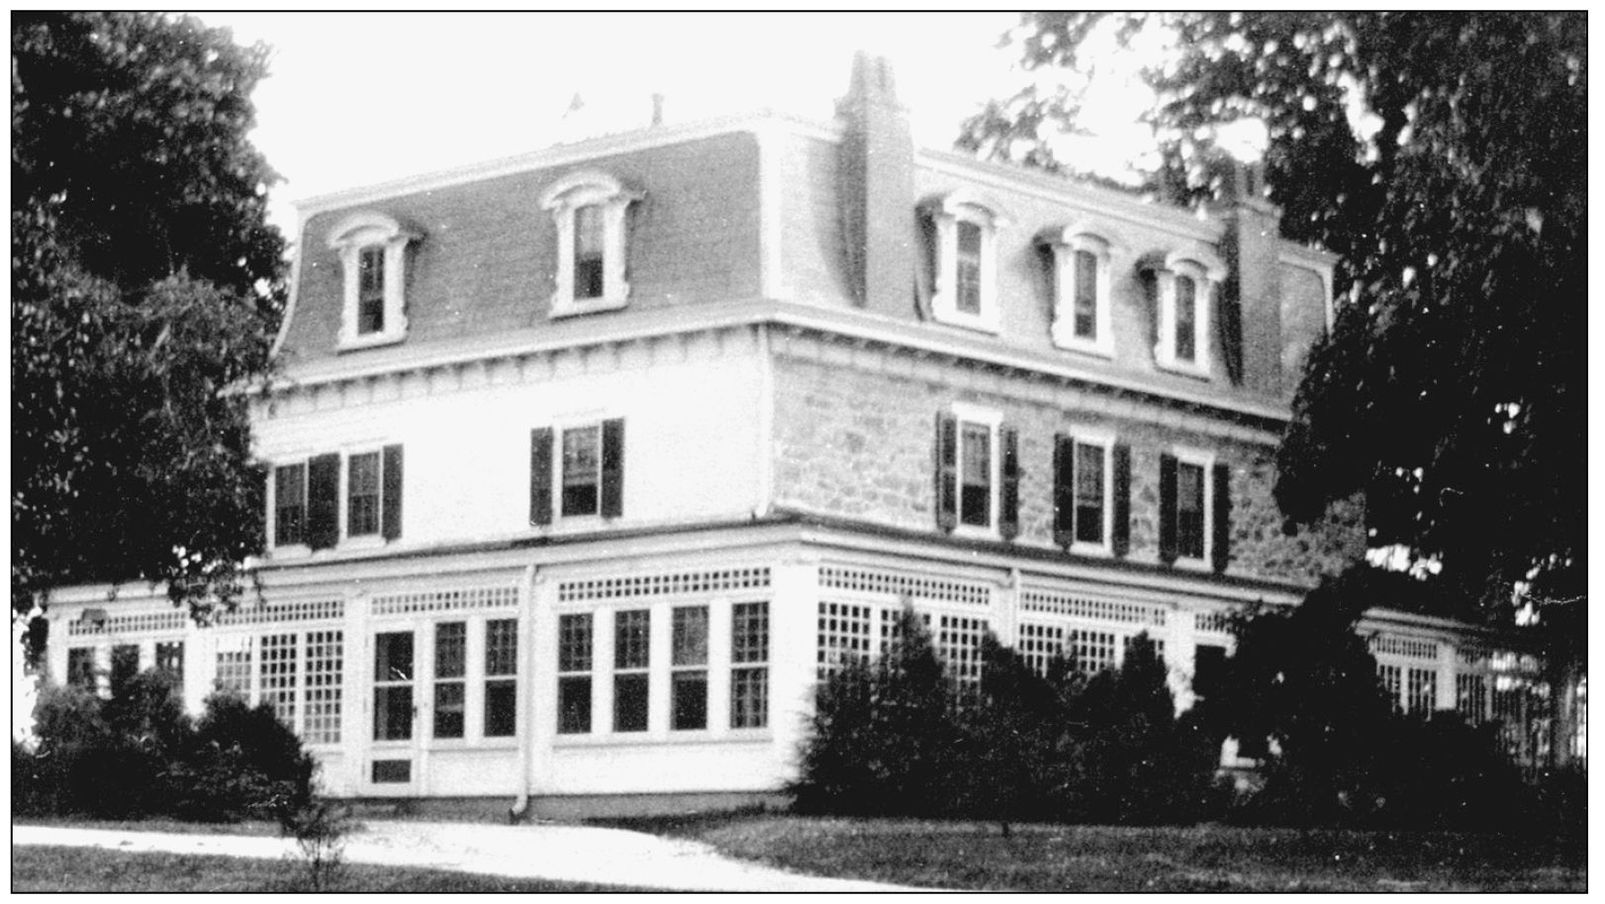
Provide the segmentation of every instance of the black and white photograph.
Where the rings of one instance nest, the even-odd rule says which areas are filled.
[[[205,12],[11,11],[11,893],[1587,893],[1588,24],[1582,8],[1562,11],[779,12]]]

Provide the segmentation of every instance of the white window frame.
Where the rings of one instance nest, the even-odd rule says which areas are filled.
[[[620,415],[598,412],[563,417],[552,421],[551,488],[552,526],[563,524],[598,524],[602,523],[603,463],[603,423]],[[596,505],[595,512],[567,515],[563,511],[564,474],[563,459],[563,437],[567,432],[594,429],[597,434]]]
[[[1008,221],[992,207],[961,190],[933,200],[923,205],[936,227],[936,270],[931,304],[933,317],[939,322],[994,334],[1000,331],[1001,315],[998,289],[997,234]],[[979,312],[973,314],[958,309],[958,225],[963,222],[979,226],[981,235]]]
[[[344,275],[342,319],[336,347],[343,351],[393,344],[404,340],[407,329],[404,294],[406,245],[422,237],[419,233],[403,228],[395,219],[376,212],[360,212],[344,218],[329,233],[328,246],[339,254]],[[384,325],[382,330],[363,334],[358,332],[358,317],[360,298],[360,258],[362,251],[378,246],[384,249]]]
[[[304,456],[273,463],[270,467],[271,476],[266,490],[267,523],[266,528],[268,541],[266,548],[269,555],[276,556],[302,556],[309,555],[311,551],[306,539],[310,467],[310,457]],[[283,544],[277,543],[278,485],[278,469],[299,466],[302,470],[302,542]]]
[[[981,539],[997,539],[1000,535],[999,518],[1002,493],[1001,430],[1003,416],[1001,411],[958,402],[954,402],[949,409],[955,420],[955,461],[954,474],[955,524],[953,535]],[[988,522],[985,526],[965,523],[963,519],[964,429],[966,423],[987,427],[989,438],[989,485]]]
[[[338,529],[336,548],[358,549],[383,547],[389,541],[384,538],[384,443],[374,445],[366,444],[337,450],[340,458],[337,527]],[[374,532],[357,535],[351,535],[349,519],[352,486],[350,476],[351,458],[369,454],[375,455],[378,461],[377,528]]]
[[[1113,462],[1116,437],[1114,432],[1106,429],[1074,427],[1066,434],[1073,445],[1085,444],[1102,446],[1103,453],[1102,543],[1091,543],[1075,539],[1075,529],[1078,525],[1072,513],[1072,540],[1070,551],[1074,553],[1108,556],[1113,554],[1112,536],[1113,518]],[[1072,473],[1071,501],[1075,506],[1075,488],[1074,483],[1076,475]]]
[[[630,286],[626,278],[627,216],[629,205],[644,198],[643,193],[629,189],[613,176],[597,171],[580,171],[564,176],[545,189],[539,197],[539,206],[552,214],[556,231],[557,265],[555,279],[556,287],[551,299],[550,316],[555,318],[624,308],[628,302]],[[599,298],[575,298],[576,212],[589,205],[599,205],[603,212],[604,245],[603,252],[603,291]]]
[[[1112,253],[1123,246],[1108,236],[1108,232],[1085,222],[1079,222],[1061,231],[1057,230],[1043,235],[1040,242],[1050,247],[1054,260],[1054,304],[1051,331],[1052,340],[1058,348],[1109,358],[1114,357],[1112,275]],[[1090,339],[1075,334],[1075,291],[1079,278],[1077,252],[1091,253],[1095,259],[1095,335]]]
[[[1158,305],[1158,340],[1155,346],[1155,362],[1160,369],[1186,375],[1205,378],[1210,378],[1212,357],[1210,341],[1217,289],[1225,274],[1225,267],[1214,255],[1201,249],[1172,252],[1148,267],[1155,273]],[[1179,275],[1193,279],[1196,286],[1194,320],[1194,358],[1190,361],[1179,359],[1176,353],[1176,309],[1177,303],[1176,280]]]
[[[1213,508],[1215,455],[1211,451],[1182,447],[1172,447],[1171,452],[1177,463],[1177,484],[1175,506],[1178,522],[1175,526],[1176,536],[1176,567],[1210,570],[1213,555],[1214,513]],[[1193,557],[1185,554],[1181,548],[1179,516],[1181,509],[1180,484],[1180,468],[1183,464],[1197,466],[1202,469],[1202,557]]]

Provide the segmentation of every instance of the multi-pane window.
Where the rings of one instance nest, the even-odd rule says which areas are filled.
[[[599,510],[601,475],[601,429],[599,425],[565,429],[562,434],[562,465],[561,512],[562,516],[595,515]]]
[[[1177,276],[1175,280],[1175,358],[1181,361],[1194,362],[1196,356],[1197,282],[1190,276]]]
[[[1472,724],[1478,724],[1484,721],[1486,717],[1488,700],[1486,676],[1478,674],[1456,674],[1456,711]]]
[[[869,657],[872,626],[870,607],[861,605],[823,601],[818,606],[817,635],[817,678],[823,681],[850,659],[863,659]]]
[[[649,698],[650,636],[650,609],[616,611],[614,619],[614,680],[613,731],[618,732],[642,732],[648,729]]]
[[[295,726],[295,706],[297,675],[297,649],[298,635],[292,634],[266,635],[261,638],[260,653],[260,702],[272,707],[281,722],[288,726]]]
[[[1074,478],[1075,542],[1101,544],[1105,541],[1105,477],[1106,449],[1100,445],[1076,442],[1074,454],[1075,474]]]
[[[1085,674],[1094,674],[1103,670],[1116,668],[1117,662],[1117,637],[1114,633],[1081,629],[1074,629],[1069,632],[1067,646],[1073,666],[1076,670]]]
[[[113,645],[111,654],[110,689],[113,697],[120,697],[139,670],[139,645]]]
[[[216,654],[215,684],[219,692],[233,694],[248,700],[251,692],[252,654],[250,638],[237,638],[240,644],[236,649],[219,649]]]
[[[73,647],[68,649],[67,674],[67,681],[70,686],[77,687],[92,692],[96,690],[96,681],[94,656],[95,652],[94,647]]]
[[[310,744],[339,743],[341,735],[343,647],[343,632],[338,630],[310,631],[306,636],[306,681],[303,739]]]
[[[766,727],[768,711],[769,610],[767,602],[736,603],[732,608],[731,660],[732,666],[730,727],[737,729]]]
[[[358,264],[359,272],[357,329],[358,335],[383,332],[385,309],[385,249],[381,246],[369,246],[358,251]]]
[[[1437,675],[1435,670],[1411,668],[1407,670],[1407,711],[1412,713],[1429,714],[1436,708]]]
[[[992,431],[988,425],[970,422],[960,422],[959,472],[960,492],[959,504],[960,524],[987,527],[991,525]]]
[[[1018,638],[1016,649],[1027,665],[1039,675],[1046,675],[1050,662],[1064,654],[1064,629],[1056,625],[1021,623],[1018,629]]]
[[[1396,709],[1400,707],[1401,698],[1403,687],[1403,671],[1400,666],[1388,664],[1378,664],[1378,670],[1386,695]]]
[[[306,543],[306,464],[300,463],[275,467],[275,509],[274,538],[276,546]]]
[[[1202,465],[1182,462],[1177,464],[1177,552],[1182,557],[1202,559],[1205,553],[1205,469]]]
[[[1097,277],[1098,257],[1090,251],[1079,250],[1074,252],[1074,270],[1073,331],[1075,338],[1097,340]]]
[[[433,737],[449,739],[463,737],[465,730],[466,694],[465,689],[466,667],[466,624],[462,622],[442,622],[435,625],[435,663]]]
[[[688,606],[672,609],[672,631],[670,728],[674,730],[693,730],[707,728],[708,692],[708,650],[709,610],[707,606]]]
[[[983,228],[977,223],[961,220],[956,223],[956,287],[955,304],[958,311],[965,314],[976,315],[981,314],[982,296],[982,275],[981,266],[983,239]]]
[[[374,740],[411,740],[413,720],[414,639],[411,631],[379,633],[375,635],[374,706]]]
[[[576,300],[601,298],[604,293],[604,276],[605,232],[604,209],[601,205],[591,204],[575,209],[575,221],[574,296]]]
[[[184,672],[184,641],[172,641],[170,642],[158,642],[155,646],[155,659],[154,666],[160,672],[171,677],[177,687],[182,687]]]
[[[484,721],[483,734],[487,737],[502,737],[514,735],[516,731],[517,695],[516,685],[517,663],[517,619],[494,619],[486,622]]]
[[[349,460],[347,534],[352,537],[379,533],[380,467],[380,456],[377,452],[350,455]]]
[[[592,655],[593,615],[589,613],[561,615],[559,619],[558,638],[558,733],[588,733],[591,729],[592,689]]]

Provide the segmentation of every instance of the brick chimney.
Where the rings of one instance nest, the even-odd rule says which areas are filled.
[[[849,93],[837,103],[838,116],[845,122],[838,169],[838,192],[848,281],[857,302],[866,309],[894,316],[906,316],[912,305],[916,231],[912,137],[906,112],[897,99],[891,66],[886,59],[860,52],[855,56]]]
[[[1221,251],[1229,270],[1223,294],[1221,339],[1224,345],[1235,340],[1240,352],[1238,373],[1242,385],[1252,391],[1277,398],[1283,395],[1281,300],[1279,249],[1279,210],[1264,196],[1262,167],[1257,163],[1244,163],[1222,153],[1213,161],[1216,174],[1221,180],[1220,201],[1226,225]]]

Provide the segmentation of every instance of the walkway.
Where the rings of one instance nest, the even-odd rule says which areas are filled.
[[[373,821],[348,837],[344,855],[347,862],[450,870],[522,878],[532,878],[670,890],[781,892],[890,892],[922,890],[863,881],[806,876],[725,858],[703,843],[616,829],[562,825],[497,826],[489,824]],[[12,845],[90,846],[133,852],[161,852],[279,859],[293,851],[294,841],[280,837],[165,833],[12,824]]]

